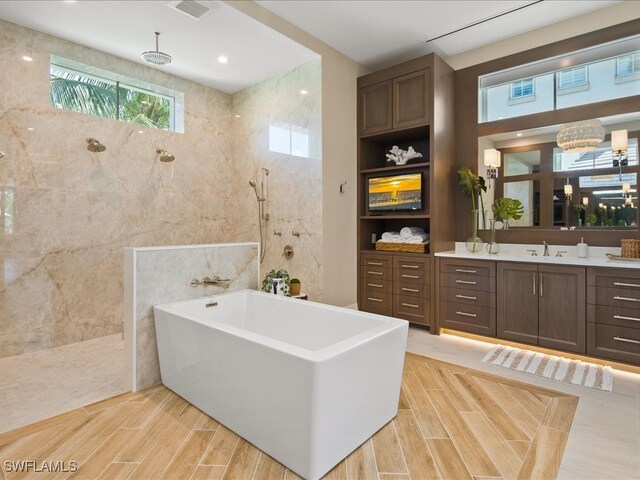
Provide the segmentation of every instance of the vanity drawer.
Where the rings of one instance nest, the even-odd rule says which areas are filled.
[[[640,364],[640,329],[594,323],[587,323],[587,353],[593,355],[614,360],[637,364]]]
[[[394,289],[393,293],[396,295],[401,295],[415,297],[425,298],[429,298],[429,291],[430,287],[429,284],[424,284],[404,282],[394,282]]]
[[[587,288],[587,303],[591,303],[597,305],[618,307],[636,309],[640,309],[640,289],[623,288],[617,287],[613,288],[609,287],[595,287],[591,286]]]
[[[441,272],[466,276],[495,277],[495,262],[482,262],[464,261],[466,262],[447,260],[442,260]]]
[[[361,277],[368,280],[381,280],[385,279],[392,280],[392,269],[375,266],[361,265]]]
[[[606,287],[611,287],[634,288],[640,291],[640,270],[632,269],[596,268],[587,268],[587,285]]]
[[[429,258],[409,257],[397,256],[393,256],[393,268],[401,269],[401,270],[409,272],[414,272],[418,271],[423,272],[429,272]]]
[[[446,273],[441,275],[440,281],[442,286],[450,288],[479,291],[491,292],[495,292],[495,278],[493,277],[482,276],[462,275],[458,273]]]
[[[392,256],[388,255],[361,254],[361,265],[372,267],[387,268],[392,268]]]
[[[411,270],[404,268],[399,269],[393,268],[393,275],[394,283],[409,283],[420,284],[424,285],[429,283],[428,279],[429,277],[428,271],[422,270]]]
[[[593,323],[599,323],[640,329],[640,312],[636,309],[632,309],[617,307],[594,305],[587,305],[587,321]]]
[[[393,316],[395,317],[402,318],[417,323],[428,325],[429,323],[428,319],[429,303],[428,299],[410,296],[400,295],[393,295]]]
[[[372,278],[370,277],[361,279],[361,285],[363,289],[373,292],[377,292],[392,293],[392,279],[384,279]]]
[[[392,313],[392,294],[381,292],[375,292],[364,290],[361,293],[361,303],[359,306],[359,310],[390,316]]]
[[[447,328],[490,336],[496,336],[496,309],[477,305],[473,305],[454,302],[449,302],[441,301],[440,307],[442,318],[441,326]]]
[[[495,294],[491,292],[481,291],[473,291],[457,288],[440,288],[440,296],[441,300],[450,302],[495,308]]]

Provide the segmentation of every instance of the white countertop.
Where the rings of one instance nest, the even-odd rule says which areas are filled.
[[[640,269],[640,261],[636,262],[609,259],[605,253],[620,255],[620,247],[588,247],[588,258],[577,258],[577,246],[557,245],[549,245],[550,257],[543,256],[544,247],[540,245],[522,244],[500,244],[500,253],[493,255],[486,253],[486,243],[482,247],[481,252],[475,254],[468,252],[463,242],[456,242],[455,250],[436,253],[435,256],[440,257],[492,261],[500,261],[580,266],[587,267],[600,267],[619,268]],[[568,252],[561,257],[555,256],[558,251]],[[535,249],[538,255],[532,256],[528,249]]]

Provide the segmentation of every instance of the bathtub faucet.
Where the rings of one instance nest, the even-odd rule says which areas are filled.
[[[212,277],[205,276],[201,280],[197,279],[193,279],[190,284],[191,287],[194,287],[202,285],[220,285],[226,288],[228,287],[228,283],[232,280],[228,279],[221,279],[217,274]]]

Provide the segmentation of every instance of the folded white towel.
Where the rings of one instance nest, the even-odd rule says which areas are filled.
[[[419,233],[424,233],[424,229],[419,227],[405,227],[401,229],[400,234],[405,239]]]
[[[381,237],[383,241],[384,240],[387,241],[391,241],[392,239],[397,237],[401,235],[400,234],[399,232],[389,231],[391,232],[384,232]]]
[[[424,243],[425,244],[429,244],[429,240],[423,240],[419,237],[410,237],[409,239],[405,239],[404,243],[413,244],[420,244]]]
[[[392,238],[386,239],[382,239],[378,240],[378,242],[391,243],[405,243],[405,239],[404,239],[398,235],[398,236]]]
[[[405,239],[406,244],[407,243],[419,243],[428,242],[429,240],[429,234],[425,233],[419,233]]]

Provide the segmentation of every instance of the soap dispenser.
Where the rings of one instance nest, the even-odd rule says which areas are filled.
[[[580,243],[577,244],[577,257],[580,258],[587,258],[588,256],[588,245],[584,242],[584,238],[582,236]]]

